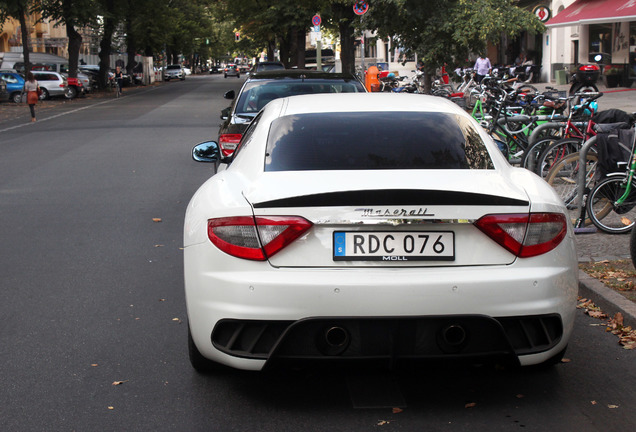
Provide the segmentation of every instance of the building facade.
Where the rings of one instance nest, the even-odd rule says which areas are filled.
[[[552,0],[551,5],[551,18],[546,22],[547,30],[543,37],[544,52],[543,59],[545,81],[557,81],[560,71],[572,72],[578,64],[597,63],[602,66],[604,76],[619,74],[622,78],[621,85],[630,86],[636,76],[636,0]]]

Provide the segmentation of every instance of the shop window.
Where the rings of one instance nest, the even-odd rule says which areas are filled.
[[[595,55],[600,53],[602,56],[602,63],[606,64],[611,63],[612,43],[612,24],[595,24],[589,26],[589,52],[591,60]]]

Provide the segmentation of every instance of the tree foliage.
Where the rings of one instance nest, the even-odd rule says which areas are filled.
[[[25,65],[25,71],[27,72],[31,70],[31,65],[29,55],[28,32],[26,17],[30,12],[33,5],[30,0],[0,0],[0,29],[7,18],[12,18],[17,20],[20,22],[24,61]]]
[[[531,13],[515,6],[516,0],[374,0],[373,4],[364,20],[364,24],[371,29],[376,29],[381,37],[393,37],[398,44],[405,49],[407,54],[417,54],[429,73],[444,64],[455,64],[465,59],[468,53],[484,51],[488,42],[498,43],[502,33],[514,37],[523,31],[542,32],[545,26]]]

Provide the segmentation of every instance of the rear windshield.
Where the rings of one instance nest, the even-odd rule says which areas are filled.
[[[173,70],[171,69],[180,70],[181,68],[181,66],[177,65],[171,65],[167,66],[167,69],[169,69]]]
[[[358,81],[341,79],[303,80],[275,80],[269,81],[257,80],[247,83],[241,93],[235,108],[235,113],[240,114],[255,114],[259,111],[269,102],[275,99],[283,97],[308,94],[329,93],[350,93],[365,92],[364,88]]]
[[[493,169],[493,163],[481,138],[468,120],[455,114],[411,112],[340,113],[336,112],[285,116],[273,121],[268,138],[265,171],[332,170],[424,169]]]

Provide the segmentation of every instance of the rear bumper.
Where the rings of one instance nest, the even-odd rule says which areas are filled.
[[[349,336],[351,345],[336,357],[343,358],[373,358],[376,352],[383,358],[394,356],[425,358],[504,355],[516,356],[520,364],[527,365],[543,362],[565,348],[572,330],[578,289],[578,272],[574,258],[558,248],[550,258],[516,260],[515,264],[504,266],[405,268],[275,269],[265,263],[245,262],[235,271],[202,271],[212,262],[224,269],[224,256],[210,256],[207,244],[185,247],[185,285],[189,324],[197,348],[206,357],[237,368],[260,370],[268,359],[334,358],[320,351],[317,339],[325,327],[343,327]],[[436,343],[441,329],[458,322],[471,339],[459,352],[447,352]],[[262,331],[268,338],[263,349],[252,352],[245,346],[263,342],[251,335]],[[366,345],[366,335],[376,335],[379,342]],[[234,323],[242,324],[248,333],[242,333]],[[297,353],[287,347],[304,345]],[[395,341],[404,340],[404,346],[394,347]],[[229,339],[244,341],[235,347]],[[490,335],[484,341],[481,333]],[[376,345],[384,348],[377,352]]]
[[[360,318],[341,317],[309,318],[294,322],[276,321],[224,320],[216,325],[211,336],[214,347],[227,355],[247,359],[266,360],[266,366],[289,362],[319,360],[373,360],[393,364],[404,360],[425,359],[429,360],[446,359],[508,358],[517,362],[518,356],[543,353],[557,346],[563,337],[562,321],[558,315],[551,315],[497,318],[475,315],[448,316]]]

